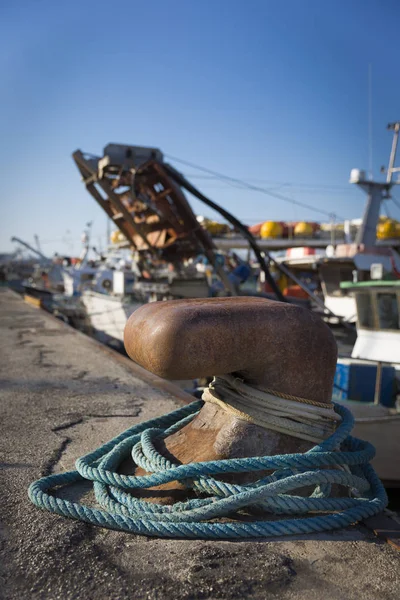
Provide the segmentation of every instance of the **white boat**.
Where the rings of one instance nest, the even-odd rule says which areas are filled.
[[[99,292],[111,290],[113,277],[113,270],[104,267],[84,265],[84,266],[76,268],[65,269],[62,273],[64,288],[64,292],[66,296],[80,296],[84,290],[86,288],[90,287]]]
[[[380,478],[387,487],[400,487],[400,413],[396,408],[390,409],[380,404],[367,404],[363,402],[351,401],[343,401],[342,399],[341,403],[351,410],[355,418],[355,426],[353,430],[352,435],[361,439],[366,440],[373,444],[376,450],[376,455],[372,462],[373,465]]]
[[[81,300],[85,308],[86,315],[93,330],[94,336],[100,341],[104,343],[112,343],[123,344],[123,334],[127,319],[138,308],[142,306],[143,302],[134,302],[127,298],[98,292],[90,290],[85,290],[82,295]]]
[[[380,280],[356,283],[342,283],[341,287],[352,294],[357,308],[357,339],[352,352],[352,357],[357,358],[393,364],[400,373],[400,279],[397,280]]]
[[[126,322],[130,315],[138,308],[147,302],[167,300],[174,298],[204,298],[210,295],[209,286],[205,276],[166,279],[155,282],[150,280],[141,280],[131,271],[112,271],[112,288],[102,293],[93,289],[86,289],[82,292],[81,300],[85,308],[86,314],[96,338],[105,343],[109,343],[123,347],[123,334]]]
[[[400,486],[400,279],[397,280],[383,280],[355,283],[342,283],[342,287],[354,297],[357,313],[357,339],[350,359],[339,359],[335,383],[336,387],[334,399],[346,405],[352,412],[356,420],[354,436],[370,441],[378,451],[373,463],[379,476],[389,486]],[[341,395],[348,398],[337,398],[339,386]],[[340,370],[342,370],[342,380],[339,384]],[[343,379],[343,371],[347,375]]]
[[[400,172],[400,167],[394,167],[400,127],[400,122],[388,125],[395,133],[385,182],[376,182],[367,178],[363,171],[352,170],[350,181],[359,185],[369,196],[357,241],[363,251],[355,254],[353,259],[356,267],[355,282],[341,281],[340,290],[355,301],[357,338],[350,359],[338,359],[333,398],[348,405],[355,417],[354,435],[374,443],[377,453],[373,463],[379,476],[390,486],[400,486],[400,272],[397,253],[389,249],[390,256],[380,248],[380,259],[375,261],[376,253],[373,247],[376,241],[376,230],[382,201],[391,197],[391,188],[400,181],[392,181],[394,174]],[[366,275],[367,268],[371,271]]]

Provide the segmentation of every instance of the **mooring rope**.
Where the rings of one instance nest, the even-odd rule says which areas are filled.
[[[229,374],[215,377],[209,386],[204,390],[203,399],[208,402],[216,404],[225,411],[232,414],[241,419],[278,432],[315,443],[320,443],[332,434],[341,418],[335,411],[332,404],[323,403],[305,404],[299,402],[303,399],[293,400],[297,397],[285,398],[279,393],[274,393],[246,384],[243,380]]]
[[[384,488],[369,462],[376,452],[372,445],[349,436],[354,420],[350,412],[342,406],[335,405],[335,411],[341,418],[341,423],[332,435],[306,453],[232,459],[186,464],[176,464],[161,455],[155,448],[155,443],[184,427],[196,416],[203,405],[201,400],[163,416],[134,426],[76,462],[76,470],[48,476],[36,481],[29,487],[29,497],[35,505],[57,514],[97,525],[128,532],[150,536],[173,538],[233,539],[302,534],[342,528],[381,511],[388,504]],[[133,492],[168,483],[178,481],[197,494],[196,498],[170,505],[153,504],[135,497]],[[96,499],[101,509],[60,498],[60,487],[77,483],[92,480]],[[231,484],[216,478],[222,474],[264,472],[257,482],[245,485]],[[119,465],[130,456],[136,464],[152,474],[141,476],[125,475],[118,472]],[[348,489],[348,497],[330,497],[331,484],[337,484]],[[280,517],[275,520],[263,520],[259,516],[249,519],[255,508]],[[308,497],[291,494],[306,486],[313,486],[314,492]],[[271,470],[273,474],[265,476],[265,471]],[[248,520],[240,520],[245,512]]]

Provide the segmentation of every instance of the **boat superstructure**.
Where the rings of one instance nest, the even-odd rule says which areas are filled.
[[[350,408],[356,419],[355,433],[363,439],[371,441],[377,449],[375,467],[381,478],[391,486],[400,486],[400,301],[400,279],[379,279],[357,283],[343,282],[342,287],[355,301],[357,338],[350,358],[339,358],[335,377],[334,398]],[[376,265],[371,274],[375,276],[382,273],[381,265]]]
[[[357,312],[357,339],[351,355],[354,358],[393,364],[399,372],[400,378],[400,278],[395,280],[373,280],[368,282],[350,283],[342,282],[342,288],[352,295],[355,301]]]

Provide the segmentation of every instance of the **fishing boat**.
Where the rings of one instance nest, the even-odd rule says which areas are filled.
[[[100,292],[89,288],[83,291],[81,299],[92,328],[92,334],[100,341],[113,346],[119,349],[123,349],[123,334],[126,323],[130,315],[138,308],[148,302],[161,301],[176,298],[201,298],[210,296],[210,289],[207,280],[204,276],[192,277],[158,278],[156,282],[136,276],[132,271],[113,271],[111,288]]]
[[[341,281],[340,288],[345,295],[352,298],[356,311],[356,326],[357,338],[349,358],[339,358],[336,371],[333,397],[350,408],[356,420],[355,435],[374,444],[377,450],[374,465],[379,475],[388,486],[400,486],[400,287],[400,270],[398,266],[398,255],[392,250],[390,254],[382,255],[378,261],[371,263],[371,253],[365,257],[362,252],[354,261],[358,268],[354,273],[353,281]],[[364,173],[353,169],[350,180],[360,185],[368,194],[368,200],[360,232],[361,242],[372,246],[375,241],[380,209],[382,200],[390,198],[392,188],[399,180],[393,182],[393,175],[400,172],[400,167],[394,167],[400,127],[400,121],[387,126],[394,134],[386,181],[381,183],[366,179]]]
[[[352,412],[356,419],[355,435],[374,444],[377,450],[374,465],[380,477],[389,487],[400,486],[400,302],[400,279],[393,280],[381,279],[355,283],[344,282],[340,285],[355,301],[357,320],[356,324],[357,338],[350,358],[339,358],[335,377],[334,392],[334,399],[346,405]]]
[[[348,293],[348,287],[340,285],[344,283],[351,283],[355,280],[370,281],[370,272],[372,265],[381,265],[386,273],[391,273],[400,268],[400,256],[394,248],[375,244],[369,245],[353,243],[340,243],[336,247],[328,246],[327,251],[317,251],[313,248],[304,247],[288,249],[285,256],[277,258],[278,262],[286,267],[299,279],[305,283],[324,304],[325,309],[314,303],[313,309],[318,312],[331,324],[343,322],[354,324],[357,318],[356,304],[353,295]],[[398,240],[392,240],[394,244],[398,245]]]
[[[357,309],[357,339],[351,357],[392,364],[397,371],[400,378],[400,278],[395,280],[373,280],[369,282],[350,283],[342,282],[341,287],[353,295]]]
[[[81,257],[74,265],[69,257],[62,258],[57,255],[53,260],[41,253],[40,246],[36,248],[20,238],[13,236],[11,240],[29,251],[31,255],[35,255],[30,273],[15,285],[13,279],[7,283],[17,292],[40,301],[41,306],[62,320],[83,331],[88,331],[85,311],[80,299],[81,293],[85,286],[96,280],[96,285],[100,286],[111,277],[111,271],[104,270],[96,261],[88,261],[89,243],[90,237],[87,230],[82,237],[83,249]],[[91,224],[87,224],[89,232]]]

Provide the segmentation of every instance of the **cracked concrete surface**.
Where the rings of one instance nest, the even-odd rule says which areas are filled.
[[[0,597],[8,599],[151,599],[172,598],[179,600],[230,598],[337,599],[393,599],[398,597],[400,573],[400,555],[386,543],[379,541],[365,527],[354,527],[338,532],[322,535],[252,542],[216,542],[150,539],[98,528],[58,517],[39,510],[28,501],[27,492],[28,484],[43,473],[63,471],[72,467],[76,458],[90,451],[136,422],[151,418],[171,410],[185,397],[181,391],[134,366],[48,315],[26,304],[11,291],[0,290],[1,362],[0,443]],[[72,495],[82,496],[88,489],[71,490]]]

